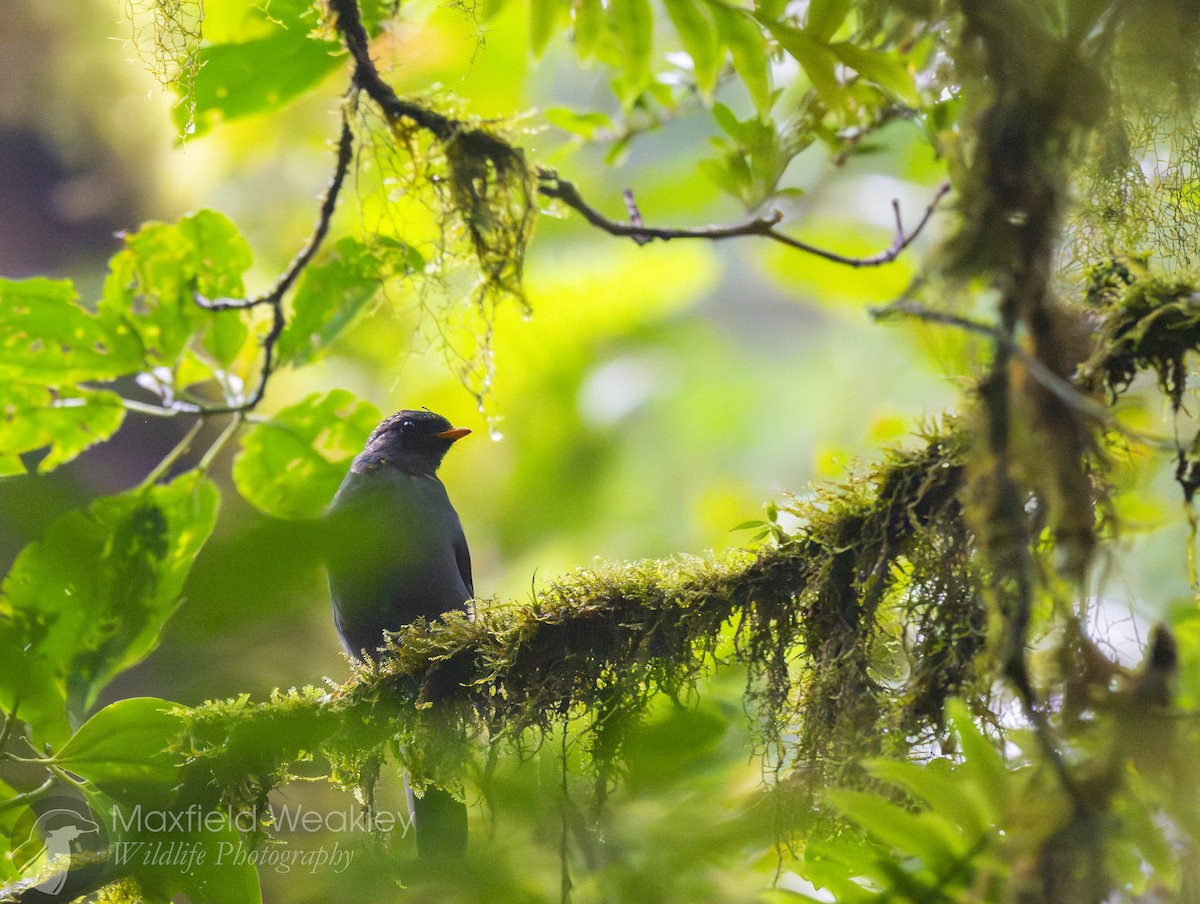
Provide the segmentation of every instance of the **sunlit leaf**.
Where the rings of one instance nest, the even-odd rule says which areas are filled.
[[[922,764],[892,760],[873,759],[863,764],[870,775],[892,783],[921,798],[936,812],[947,817],[980,839],[993,830],[994,810],[987,802],[980,789],[951,772],[946,760],[935,760]]]
[[[35,727],[38,740],[53,744],[60,742],[70,733],[71,725],[66,706],[66,697],[59,675],[48,660],[31,650],[24,631],[12,620],[0,618],[0,660],[6,665],[0,671],[0,708],[6,715],[14,715]]]
[[[902,102],[915,105],[920,101],[915,85],[913,76],[903,58],[895,52],[886,52],[861,47],[845,41],[830,45],[830,50],[845,64]]]
[[[1008,771],[1001,755],[975,724],[963,703],[958,700],[951,700],[947,705],[947,719],[957,734],[965,761],[960,768],[964,776],[983,790],[985,800],[993,804],[996,819],[1010,798],[1011,784]]]
[[[854,4],[853,0],[810,0],[805,21],[804,31],[817,41],[826,42],[830,40],[841,26]]]
[[[195,100],[194,135],[202,134],[222,122],[277,110],[345,63],[337,43],[311,39],[303,29],[278,29],[267,36],[238,43],[221,44],[200,48],[200,69],[195,80],[194,93]],[[174,111],[180,129],[186,128],[191,110],[182,103]]]
[[[122,424],[125,411],[121,398],[112,392],[77,390],[68,394],[60,394],[42,386],[17,382],[0,383],[0,476],[23,473],[25,469],[20,459],[20,454],[48,447],[50,451],[38,464],[38,473],[46,473],[71,460],[91,446],[112,436]]]
[[[197,472],[189,472],[170,483],[96,500],[87,510],[67,513],[50,524],[42,538],[22,550],[0,589],[0,613],[10,618],[22,633],[27,648],[50,665],[76,713],[87,709],[113,676],[144,658],[158,643],[161,628],[180,603],[179,595],[193,561],[215,524],[219,494],[214,485]]]
[[[711,3],[710,6],[721,38],[729,47],[735,69],[742,80],[760,117],[765,118],[772,104],[770,85],[770,61],[767,54],[766,41],[761,28],[749,14],[721,3]]]
[[[601,0],[579,0],[571,5],[574,26],[573,30],[575,50],[581,59],[589,59],[595,52],[605,31],[604,9]]]
[[[928,868],[937,869],[949,866],[965,853],[968,846],[961,836],[949,822],[931,811],[911,812],[876,794],[848,789],[833,789],[825,792],[825,799],[881,842],[907,855],[918,857]]]
[[[783,49],[798,62],[825,103],[832,108],[838,106],[842,100],[843,88],[837,77],[836,70],[839,60],[827,44],[816,39],[805,31],[780,23],[767,23],[767,27]]]
[[[724,57],[716,27],[712,19],[712,14],[707,12],[708,5],[697,0],[665,0],[665,8],[679,36],[684,48],[692,59],[694,75],[698,89],[710,98],[715,88]]]
[[[334,495],[352,460],[381,419],[378,409],[342,389],[323,394],[313,394],[297,404],[278,412],[269,420],[255,425],[242,437],[242,448],[234,461],[233,480],[242,496],[267,514],[286,519],[313,518],[321,514]]]
[[[579,135],[590,140],[596,137],[598,132],[613,129],[613,122],[609,116],[600,112],[579,112],[565,108],[552,108],[544,111],[544,117],[548,123],[573,134]]]
[[[618,80],[625,88],[622,99],[628,107],[647,85],[651,77],[651,62],[654,44],[653,37],[654,22],[652,8],[649,0],[611,0],[609,8],[609,22],[621,56],[621,74]]]
[[[277,361],[282,364],[304,364],[320,358],[391,278],[421,269],[425,265],[421,255],[409,245],[398,240],[381,238],[370,246],[350,237],[337,241],[324,262],[309,267],[301,279],[292,302],[292,314],[276,345]]]
[[[197,300],[239,299],[244,294],[242,276],[252,262],[251,250],[230,220],[217,212],[205,210],[181,219],[177,224],[150,223],[126,238],[126,247],[112,258],[100,308],[102,314],[129,324],[136,330],[152,364],[172,366],[196,331],[203,331],[206,348],[222,364],[231,359],[244,332],[237,327],[212,330],[214,319],[238,319],[240,314],[236,309],[216,312],[203,309]]]
[[[140,697],[122,700],[103,708],[84,723],[55,756],[56,762],[95,784],[115,799],[124,800],[146,796],[161,798],[180,782],[179,765],[181,758],[168,752],[172,737],[183,729],[183,720],[170,712],[177,705],[157,698]]]
[[[558,29],[560,18],[566,11],[566,7],[561,0],[530,0],[530,50],[534,57],[540,57],[544,51],[547,45]]]
[[[83,380],[109,380],[136,370],[142,361],[142,349],[136,334],[120,316],[93,315],[80,306],[70,282],[37,278],[21,281],[0,279],[0,379],[21,381],[55,387],[70,385]]]

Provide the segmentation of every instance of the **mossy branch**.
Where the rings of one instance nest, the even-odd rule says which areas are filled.
[[[891,453],[871,472],[791,509],[804,527],[765,549],[583,569],[548,584],[526,603],[484,604],[476,620],[457,613],[433,623],[418,622],[397,634],[388,655],[357,670],[351,681],[329,693],[310,689],[282,694],[260,705],[238,700],[186,710],[191,731],[185,787],[218,798],[265,794],[303,760],[328,756],[331,777],[349,784],[359,781],[354,764],[364,764],[400,736],[409,740],[429,732],[428,711],[455,712],[493,740],[548,729],[568,717],[614,709],[633,715],[656,693],[680,697],[717,664],[738,663],[750,672],[747,698],[768,749],[794,731],[788,752],[821,771],[845,768],[837,753],[853,744],[862,755],[863,727],[889,726],[901,739],[937,735],[945,699],[958,693],[985,708],[992,676],[980,656],[985,646],[986,615],[979,588],[985,577],[963,501],[971,443],[966,425],[956,421],[930,432],[918,450]],[[1156,362],[1161,343],[1200,349],[1200,317],[1184,324],[1162,312],[1184,303],[1189,293],[1180,288],[1151,306],[1145,286],[1135,285],[1104,313],[1096,351],[1075,382],[1084,391],[1103,383],[1114,397],[1128,385],[1128,361]],[[911,627],[910,674],[903,687],[881,688],[869,675],[880,650],[883,616]],[[874,731],[877,746],[888,732]]]

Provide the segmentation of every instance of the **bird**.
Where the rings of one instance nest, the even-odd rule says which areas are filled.
[[[464,609],[474,593],[469,551],[462,524],[436,471],[450,447],[471,432],[429,410],[402,410],[385,419],[370,435],[333,498],[328,517],[331,533],[327,565],[334,623],[347,654],[359,660],[375,656],[386,642],[385,632],[394,632],[420,618],[432,621],[450,611]],[[466,805],[441,788],[428,786],[420,798],[414,796],[405,779],[410,812],[420,858],[462,857],[467,845]]]

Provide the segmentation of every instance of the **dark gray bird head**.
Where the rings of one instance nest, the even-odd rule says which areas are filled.
[[[355,458],[351,470],[356,473],[369,472],[386,463],[412,475],[433,475],[452,444],[470,433],[468,428],[454,428],[447,419],[428,410],[402,410],[383,421],[369,437],[363,451]]]

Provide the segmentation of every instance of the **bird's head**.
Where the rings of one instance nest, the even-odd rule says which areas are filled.
[[[354,471],[369,470],[381,464],[390,464],[407,473],[433,475],[452,444],[472,432],[466,428],[454,428],[447,419],[428,410],[403,410],[387,418],[373,431],[360,455],[355,459]]]

